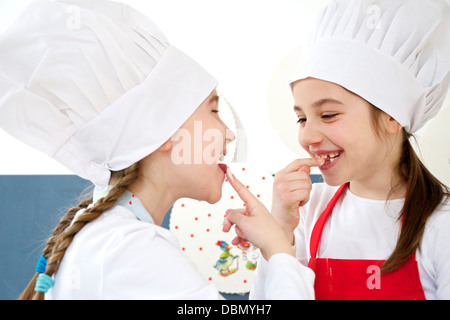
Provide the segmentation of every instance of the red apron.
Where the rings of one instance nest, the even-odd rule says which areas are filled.
[[[385,260],[352,260],[338,259],[316,258],[322,232],[325,223],[340,196],[349,184],[345,184],[340,187],[316,222],[311,235],[310,248],[311,258],[308,265],[315,273],[316,277],[314,286],[317,300],[327,300],[340,299],[358,300],[379,299],[386,300],[390,299],[407,300],[424,300],[425,298],[419,275],[417,263],[415,259],[415,253],[403,266],[391,272],[382,275],[380,269]]]

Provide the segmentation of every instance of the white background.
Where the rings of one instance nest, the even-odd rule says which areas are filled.
[[[293,65],[301,58],[300,47],[305,40],[314,20],[314,14],[330,0],[121,0],[143,12],[159,26],[171,43],[194,58],[221,82],[219,89],[232,107],[237,116],[236,123],[245,130],[245,136],[238,136],[246,145],[237,153],[238,160],[275,173],[297,157],[304,157],[303,153],[298,146],[296,135],[296,117],[292,110],[293,103],[290,96],[288,85],[289,76]],[[0,174],[71,174],[67,170],[46,156],[15,141],[0,130]],[[443,181],[450,185],[450,131],[447,127],[450,119],[450,100],[447,99],[446,107],[432,123],[418,133],[421,150],[426,164]],[[4,30],[30,1],[26,0],[0,0],[0,33]]]

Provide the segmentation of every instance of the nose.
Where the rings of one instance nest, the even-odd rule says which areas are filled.
[[[306,122],[305,125],[304,125],[299,128],[298,135],[298,139],[301,146],[307,151],[309,151],[309,146],[314,146],[319,144],[323,141],[324,137],[324,136],[317,125],[312,122]]]
[[[235,134],[225,123],[221,118],[220,121],[225,131],[225,145],[230,143],[234,141],[236,139],[236,135]]]
[[[232,130],[230,129],[225,125],[225,131],[226,135],[225,136],[226,140],[226,144],[228,144],[232,142],[236,139],[236,136]]]
[[[225,130],[225,139],[222,149],[223,147],[223,155],[226,156],[227,154],[227,144],[231,143],[232,142],[236,139],[236,136],[232,130],[221,120],[220,120],[222,123],[222,125]]]
[[[230,129],[224,124],[225,130],[225,143],[223,147],[223,153],[224,157],[227,153],[227,150],[226,145],[232,142],[236,139],[236,137],[233,131]]]

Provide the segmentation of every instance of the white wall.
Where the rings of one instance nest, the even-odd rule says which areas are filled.
[[[292,108],[292,103],[287,83],[293,62],[301,58],[299,48],[304,41],[313,21],[315,13],[330,0],[134,0],[122,0],[148,15],[163,31],[171,43],[177,46],[198,61],[220,81],[220,90],[233,108],[246,134],[246,154],[238,154],[239,159],[275,173],[297,157],[304,155],[298,146],[296,138],[296,120]],[[0,131],[0,146],[3,151],[0,158],[0,174],[55,173],[68,173],[65,169],[52,161],[46,156],[14,142]],[[439,176],[450,185],[450,129],[443,129],[447,122],[442,119],[431,126],[433,131],[425,134],[429,146],[422,151],[426,153],[425,157]],[[0,32],[12,19],[29,0],[0,0]],[[450,120],[450,100],[442,114],[446,120]]]

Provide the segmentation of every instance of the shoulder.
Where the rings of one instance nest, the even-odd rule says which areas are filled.
[[[149,224],[137,220],[133,213],[125,207],[116,205],[103,213],[100,217],[86,225],[79,233],[79,237],[92,241],[97,238],[107,238],[109,239],[108,243],[115,239],[122,242],[125,238],[132,237],[136,234],[141,233],[145,233],[149,236],[156,237],[155,229]],[[75,220],[85,211],[83,210],[76,214]]]
[[[448,245],[450,242],[450,233],[447,231],[450,230],[450,205],[442,205],[431,215],[426,224],[421,243],[421,252],[423,257],[427,259],[435,265],[442,259],[448,260],[448,264],[450,268],[450,246]]]
[[[450,203],[445,204],[441,204],[430,217],[427,222],[425,229],[425,234],[432,235],[430,234],[442,233],[450,235],[448,231],[450,228]]]
[[[425,286],[430,287],[429,291],[434,293],[437,299],[450,299],[450,273],[447,271],[450,270],[450,234],[448,231],[450,228],[450,205],[446,204],[439,207],[428,220],[426,225],[418,254],[418,259],[423,270],[421,274],[421,280]]]
[[[328,184],[324,183],[313,183],[311,193],[311,200],[324,200],[329,201],[339,188],[341,186],[329,186]]]
[[[104,213],[102,217],[87,225],[74,247],[74,252],[83,264],[82,276],[86,279],[91,279],[92,287],[98,287],[100,297],[107,299],[153,299],[196,296],[197,295],[217,298],[217,289],[207,285],[198,272],[194,264],[180,250],[176,239],[170,231],[159,226],[137,220],[131,211],[124,207],[116,206]]]
[[[122,206],[117,205],[106,211],[97,219],[85,225],[78,233],[73,240],[70,246],[70,251],[81,259],[89,261],[89,257],[85,259],[82,257],[95,256],[97,261],[101,260],[116,259],[117,263],[118,261],[127,262],[120,257],[126,251],[138,253],[135,259],[140,260],[151,259],[163,252],[179,251],[178,243],[176,239],[170,231],[166,229],[156,225],[138,220],[130,210]],[[80,211],[75,218],[76,220],[84,211]]]
[[[309,212],[323,211],[328,203],[336,192],[340,186],[330,186],[325,183],[313,183],[310,195],[310,200],[304,208]]]
[[[325,183],[313,183],[309,201],[301,210],[300,218],[302,222],[305,225],[306,229],[308,225],[313,225],[323,211],[326,207],[328,203],[336,192],[340,186],[330,186]]]
[[[119,247],[124,246],[128,248],[139,247],[145,247],[147,252],[151,251],[151,243],[157,242],[159,246],[168,246],[178,250],[178,244],[176,239],[170,231],[157,225],[150,223],[138,220],[130,210],[122,206],[117,205],[104,213],[102,217],[98,219],[98,224],[94,226],[93,231],[100,236],[109,238],[110,248],[112,251]]]
[[[110,246],[105,254],[104,261],[105,266],[104,275],[104,290],[105,298],[120,299],[134,298],[155,299],[196,298],[206,297],[210,299],[218,297],[218,292],[215,286],[207,284],[189,258],[181,251],[174,235],[168,230],[159,226],[134,219],[132,223],[122,223],[121,227],[122,231],[115,235],[117,242]],[[127,208],[120,208],[116,213],[124,216],[129,214]]]

